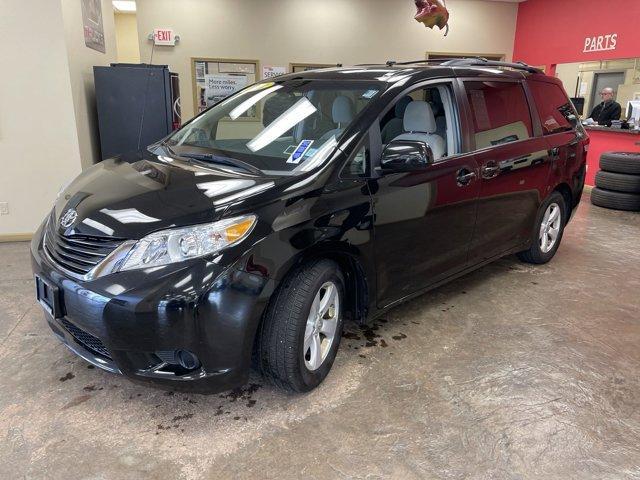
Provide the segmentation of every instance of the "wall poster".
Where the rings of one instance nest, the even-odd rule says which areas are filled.
[[[194,97],[194,109],[196,115],[232,94],[258,81],[259,65],[258,60],[236,60],[205,58],[192,58],[192,66]],[[255,107],[246,111],[240,118],[248,120],[257,120],[259,115]]]
[[[83,21],[83,25],[85,44],[88,47],[100,52],[106,53],[105,44],[102,11],[101,0],[81,0],[81,5]]]

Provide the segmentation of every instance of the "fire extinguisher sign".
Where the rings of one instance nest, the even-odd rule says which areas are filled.
[[[176,40],[173,29],[167,29],[155,28],[154,31],[153,37],[155,45],[175,46]]]

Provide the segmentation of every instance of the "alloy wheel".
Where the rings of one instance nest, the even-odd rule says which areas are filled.
[[[338,288],[334,282],[326,282],[320,287],[313,300],[307,321],[304,336],[303,353],[305,365],[309,371],[315,371],[321,366],[327,357],[335,339],[339,320],[340,310],[340,300]]]
[[[546,210],[541,223],[539,234],[539,242],[541,251],[545,254],[552,250],[556,243],[560,232],[562,218],[561,217],[561,213],[560,206],[556,203],[551,203]]]

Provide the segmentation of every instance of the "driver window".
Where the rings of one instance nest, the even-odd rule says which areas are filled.
[[[411,91],[399,99],[382,119],[380,123],[383,148],[390,142],[394,140],[414,140],[426,142],[432,149],[435,162],[459,152],[459,140],[457,114],[450,85],[444,85],[432,85]]]

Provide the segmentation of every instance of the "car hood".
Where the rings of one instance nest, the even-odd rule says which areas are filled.
[[[242,174],[211,166],[145,153],[142,157],[132,158],[121,157],[103,161],[87,170],[74,180],[60,193],[50,218],[61,233],[130,239],[138,239],[152,232],[167,228],[210,222],[220,219],[230,204],[241,202],[255,203],[256,198],[264,195],[286,179]]]

